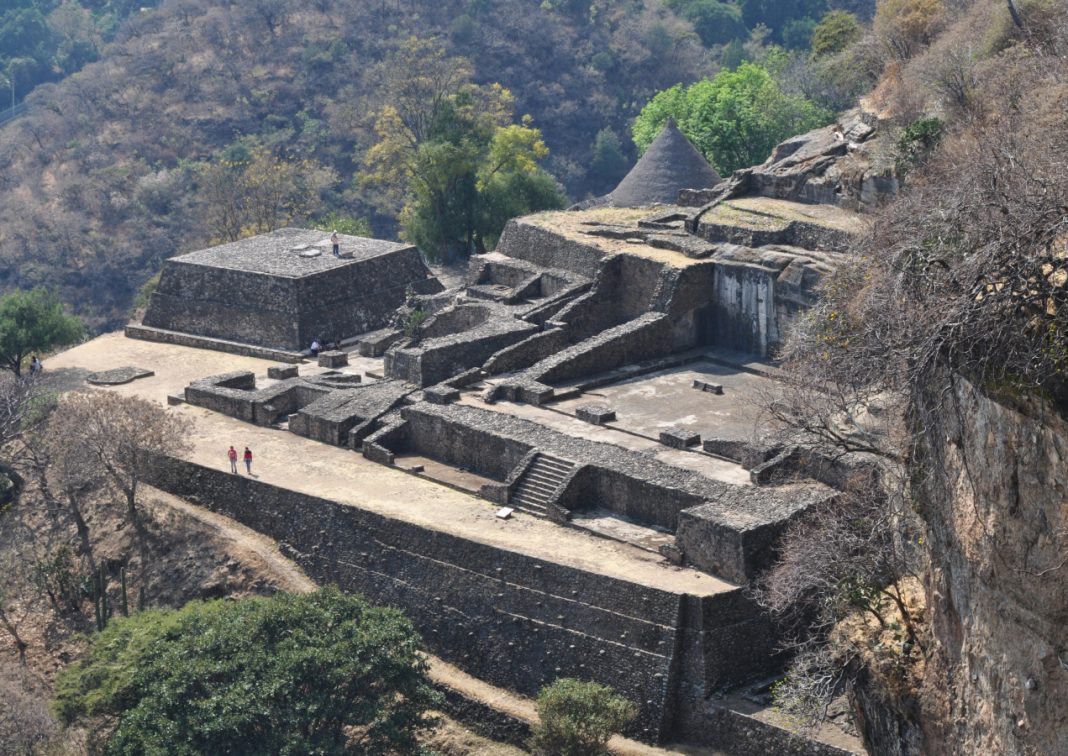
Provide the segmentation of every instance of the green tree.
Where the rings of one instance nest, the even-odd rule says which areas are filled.
[[[710,47],[714,45],[727,43],[735,39],[745,38],[747,34],[740,7],[734,3],[717,0],[669,0],[668,5],[674,11],[693,24],[695,30],[704,45]]]
[[[539,691],[536,706],[540,721],[534,728],[533,746],[535,753],[556,756],[598,756],[609,753],[606,747],[609,738],[637,716],[637,706],[608,687],[592,682],[585,682],[570,678],[561,678]]]
[[[736,38],[723,47],[720,57],[720,63],[723,68],[729,71],[735,70],[743,63],[749,60],[749,55],[742,40]]]
[[[717,169],[724,176],[735,170],[762,162],[777,144],[788,137],[827,124],[833,116],[801,95],[784,93],[766,69],[753,63],[743,63],[734,71],[721,71],[713,80],[705,79],[684,88],[680,85],[658,93],[642,110],[634,123],[633,138],[640,152],[644,152],[669,116],[673,117],[681,130]]]
[[[512,124],[514,100],[510,92],[497,84],[481,86],[471,83],[472,70],[467,60],[447,57],[436,43],[413,39],[387,64],[387,103],[378,111],[375,122],[377,141],[367,153],[360,183],[379,192],[382,202],[404,205],[399,214],[403,235],[434,260],[482,250],[504,227],[499,210],[506,207],[519,214],[563,206],[562,194],[543,190],[553,182],[538,164],[549,154],[539,130],[532,127],[529,117]]]
[[[345,215],[338,211],[333,211],[328,214],[314,221],[311,227],[326,232],[331,232],[335,230],[342,234],[365,237],[373,237],[373,230],[368,220],[363,217],[354,217]]]
[[[618,182],[626,173],[630,163],[623,151],[623,146],[619,137],[613,129],[606,127],[598,132],[594,142],[589,174],[608,187]]]
[[[69,345],[79,340],[83,334],[83,327],[80,320],[64,313],[62,304],[55,293],[44,289],[35,289],[30,291],[17,291],[0,298],[0,363],[6,369],[13,371],[16,376],[20,376],[23,361],[35,351],[46,351],[58,346]]]
[[[796,50],[808,49],[817,23],[814,19],[807,17],[799,19],[792,19],[784,24],[781,34],[783,44],[787,49]]]
[[[851,12],[840,10],[834,10],[825,15],[812,32],[811,43],[812,58],[819,58],[836,54],[844,50],[860,38],[862,34],[862,27],[857,17]]]
[[[414,753],[417,735],[434,724],[427,711],[440,699],[427,682],[427,663],[419,653],[419,639],[407,619],[396,609],[372,607],[364,599],[329,588],[305,595],[282,594],[239,601],[192,602],[179,610],[153,610],[114,620],[93,639],[87,656],[63,672],[57,680],[54,709],[64,723],[99,715],[116,717],[118,723],[105,748],[109,754],[201,754]]]

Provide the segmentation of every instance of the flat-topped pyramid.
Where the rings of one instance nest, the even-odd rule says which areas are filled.
[[[639,207],[658,203],[676,204],[679,189],[710,188],[720,182],[721,178],[716,171],[678,128],[673,119],[669,118],[662,130],[640,159],[614,190],[604,198],[606,204],[617,207]]]
[[[167,260],[137,334],[147,339],[146,328],[273,349],[296,351],[307,348],[313,338],[340,340],[387,326],[397,307],[404,303],[408,286],[421,293],[441,290],[414,246],[340,234],[340,256],[333,257],[329,235],[321,231],[287,228],[235,242],[184,254]]]

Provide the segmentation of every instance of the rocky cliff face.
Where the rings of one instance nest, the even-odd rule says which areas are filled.
[[[966,381],[956,377],[949,392],[916,397],[915,407],[937,408],[938,422],[926,432],[915,449],[914,464],[923,473],[914,479],[917,506],[928,527],[930,562],[926,588],[933,641],[929,650],[922,702],[923,753],[940,754],[1068,754],[1068,518],[1068,423],[1045,402],[1032,398],[997,402]],[[885,752],[901,752],[895,742]]]

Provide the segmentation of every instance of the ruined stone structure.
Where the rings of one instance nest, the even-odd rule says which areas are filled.
[[[886,188],[875,177],[826,193],[857,166],[859,145],[876,138],[862,118],[784,144],[768,164],[654,207],[598,207],[526,217],[509,222],[494,253],[472,257],[466,281],[448,290],[430,277],[414,249],[388,243],[345,239],[352,257],[302,256],[322,243],[317,233],[291,230],[170,260],[142,327],[198,338],[230,340],[278,360],[325,330],[345,344],[315,362],[207,375],[177,388],[172,400],[353,451],[352,465],[381,465],[441,483],[540,525],[613,540],[639,559],[610,574],[578,559],[527,554],[495,543],[492,528],[476,536],[381,513],[214,470],[188,460],[158,458],[150,474],[155,485],[221,511],[276,539],[314,577],[406,609],[433,653],[490,682],[529,696],[558,676],[607,682],[636,700],[642,713],[629,734],[651,742],[681,738],[741,753],[758,752],[737,733],[754,733],[754,744],[780,737],[799,753],[843,753],[830,745],[794,739],[711,696],[765,680],[779,671],[778,630],[746,596],[745,585],[773,562],[779,534],[807,509],[832,497],[848,471],[763,442],[753,398],[776,389],[772,357],[794,319],[815,301],[815,290],[865,226],[852,209]],[[668,129],[661,148],[678,148],[676,133]]]
[[[181,255],[167,261],[136,336],[166,340],[168,331],[225,342],[299,352],[306,349],[314,338],[338,341],[386,326],[396,308],[402,304],[409,286],[428,294],[435,284],[415,247],[360,237],[342,236],[340,258],[333,257],[328,236],[321,232],[288,228],[225,245]],[[225,348],[225,344],[202,342],[206,346]]]

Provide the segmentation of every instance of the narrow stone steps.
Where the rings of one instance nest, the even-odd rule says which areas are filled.
[[[567,476],[574,467],[573,463],[552,456],[539,453],[521,477],[509,499],[510,505],[519,510],[541,517],[547,516],[547,506]]]

